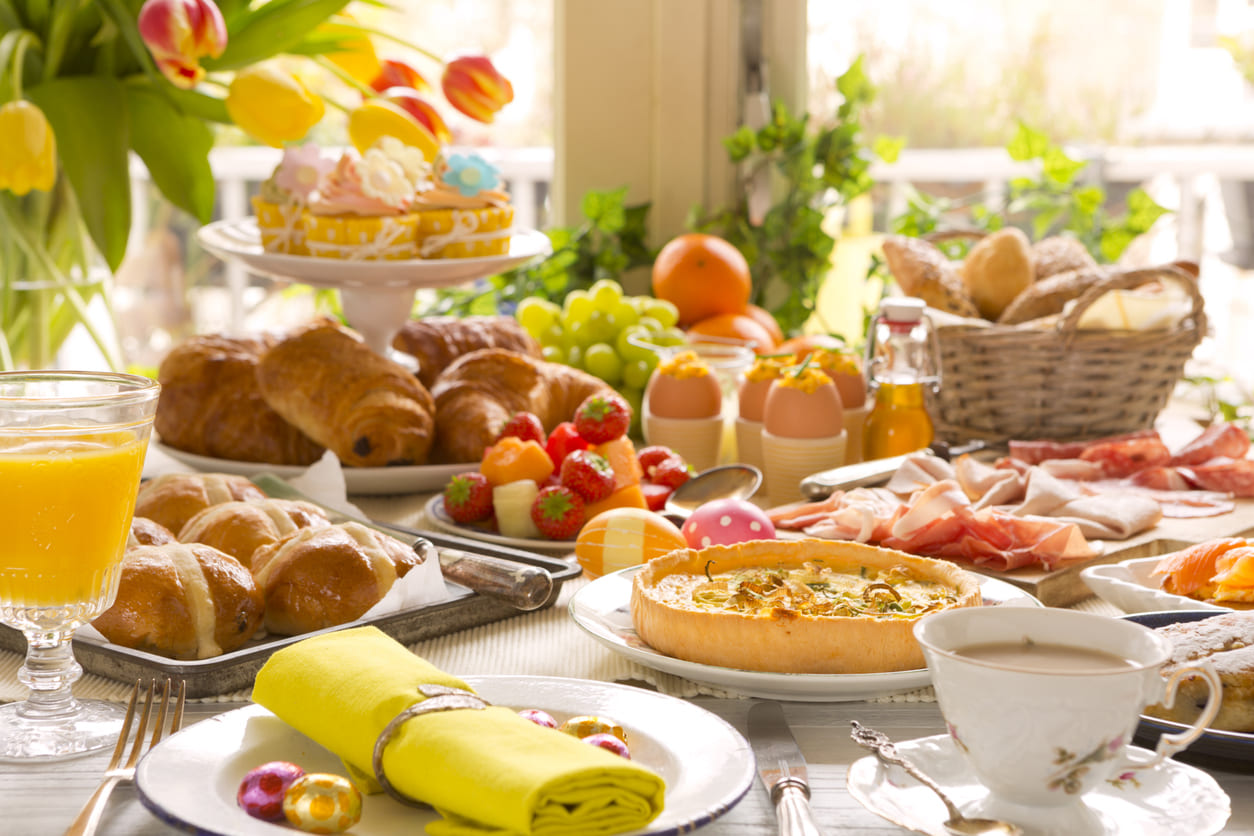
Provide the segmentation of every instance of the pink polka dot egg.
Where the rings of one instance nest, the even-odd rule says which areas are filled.
[[[683,525],[681,531],[690,548],[699,549],[716,545],[731,545],[742,542],[776,538],[774,526],[763,510],[751,502],[741,499],[721,499],[708,502],[698,507]]]

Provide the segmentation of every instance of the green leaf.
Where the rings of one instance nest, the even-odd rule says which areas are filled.
[[[99,0],[100,5],[121,34],[129,52],[144,72],[154,83],[170,89],[176,89],[161,74],[139,32],[137,25],[137,15],[120,0]]]
[[[873,150],[878,157],[885,162],[892,163],[896,162],[905,146],[905,137],[889,137],[879,136],[873,142]]]
[[[228,44],[222,55],[216,59],[208,59],[202,62],[208,70],[236,69],[260,62],[294,47],[308,34],[334,14],[342,10],[350,0],[271,0],[266,3],[234,16],[228,23]]]
[[[1113,228],[1103,231],[1100,240],[1100,251],[1104,261],[1111,263],[1116,262],[1126,249],[1137,236],[1129,230],[1122,228]]]
[[[1162,216],[1172,211],[1160,205],[1142,188],[1134,188],[1128,195],[1128,223],[1142,232],[1147,231]]]
[[[1034,130],[1021,121],[1017,125],[1016,133],[1007,146],[1007,150],[1013,160],[1024,161],[1041,157],[1049,147],[1048,137],[1044,133]]]
[[[1103,188],[1096,186],[1089,186],[1076,189],[1072,194],[1073,200],[1077,209],[1085,215],[1091,215],[1097,212],[1103,204],[1105,199],[1105,194]]]
[[[1074,160],[1065,154],[1059,147],[1049,147],[1042,156],[1042,172],[1048,180],[1063,185],[1069,185],[1073,183],[1080,172],[1087,166],[1087,162]]]
[[[61,165],[75,191],[82,215],[90,235],[111,269],[117,270],[125,253],[131,222],[130,186],[128,166],[128,129],[127,98],[122,84],[115,79],[92,76],[76,76],[52,80],[29,89],[26,94],[45,113],[55,132]]]
[[[163,98],[148,91],[132,88],[128,92],[132,147],[144,162],[155,184],[166,198],[204,224],[213,218],[215,182],[207,156],[214,143],[213,133],[205,123],[194,117],[181,114]]]

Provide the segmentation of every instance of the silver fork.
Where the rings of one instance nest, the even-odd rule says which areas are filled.
[[[131,694],[122,728],[103,780],[66,832],[64,836],[90,836],[95,833],[112,790],[118,783],[134,780],[136,764],[146,748],[151,749],[162,739],[166,730],[166,720],[171,699],[172,681],[166,678],[160,696],[161,702],[150,740],[145,739],[156,693],[156,680],[149,681],[138,728],[124,766],[122,760],[140,699],[141,681],[136,681]],[[176,702],[169,726],[170,734],[178,730],[182,723],[186,692],[185,681],[178,680]]]

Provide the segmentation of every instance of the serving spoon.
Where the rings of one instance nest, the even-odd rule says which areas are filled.
[[[707,469],[676,488],[667,500],[662,513],[667,516],[685,520],[701,505],[717,499],[748,499],[756,492],[762,481],[762,472],[752,465],[740,464],[728,464]]]
[[[1023,830],[1016,825],[1001,820],[966,817],[935,782],[899,753],[890,738],[883,733],[852,720],[851,738],[854,742],[873,752],[882,763],[900,766],[913,778],[935,793],[945,805],[949,817],[942,825],[948,833],[954,836],[1022,836]]]

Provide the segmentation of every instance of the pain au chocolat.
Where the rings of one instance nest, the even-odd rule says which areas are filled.
[[[852,542],[810,539],[795,541],[768,540],[672,552],[649,562],[633,578],[630,613],[638,636],[659,652],[692,662],[746,670],[791,673],[841,674],[921,669],[926,663],[911,629],[920,616],[943,609],[981,605],[979,580],[952,563]]]

